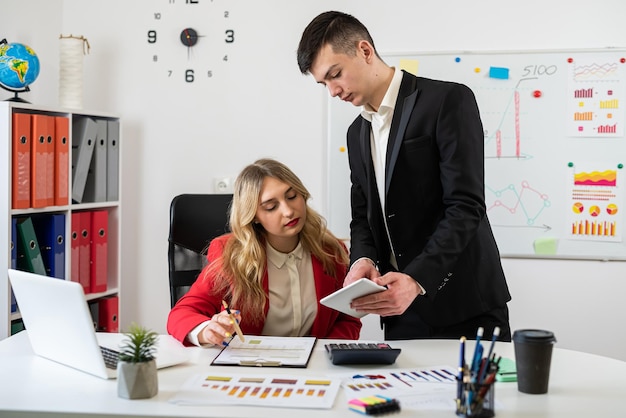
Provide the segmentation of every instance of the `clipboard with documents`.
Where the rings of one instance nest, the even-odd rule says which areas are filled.
[[[224,347],[211,363],[211,365],[232,366],[289,367],[306,368],[310,358],[317,339],[316,337],[285,337],[259,336],[245,335],[245,342],[241,342],[238,338],[234,338],[230,341],[228,346]]]

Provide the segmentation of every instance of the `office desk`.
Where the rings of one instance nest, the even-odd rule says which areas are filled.
[[[0,416],[21,417],[66,417],[72,415],[101,417],[130,416],[179,417],[291,417],[306,418],[363,416],[347,409],[346,393],[341,389],[332,410],[298,409],[240,406],[179,406],[167,402],[190,376],[199,373],[239,373],[231,367],[208,366],[219,349],[186,348],[191,352],[190,362],[158,371],[159,392],[156,397],[145,400],[128,400],[117,397],[117,381],[100,379],[33,355],[26,331],[0,341]],[[584,353],[554,348],[549,391],[548,395],[529,395],[518,392],[516,383],[496,383],[496,417],[622,417],[626,392],[626,362]],[[391,341],[391,346],[402,348],[402,353],[395,364],[384,368],[416,368],[440,365],[456,366],[458,359],[458,341],[452,340]],[[245,373],[273,375],[279,374],[320,376],[364,372],[367,368],[360,366],[333,366],[327,358],[324,349],[325,340],[319,340],[307,369],[264,368],[246,367]],[[427,417],[455,417],[454,411],[420,409],[412,410],[405,409],[392,417],[422,416]],[[498,343],[494,351],[501,356],[514,358],[512,344]],[[455,386],[450,385],[450,395],[454,398]],[[467,343],[471,354],[474,345],[473,341]]]

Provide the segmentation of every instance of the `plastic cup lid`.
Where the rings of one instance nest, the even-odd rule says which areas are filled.
[[[515,330],[513,334],[513,342],[536,343],[546,343],[557,342],[553,332],[545,330],[533,329],[523,329],[519,330]]]

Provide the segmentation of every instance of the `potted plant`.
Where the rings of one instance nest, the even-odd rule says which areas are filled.
[[[156,395],[158,391],[158,384],[156,363],[155,358],[156,346],[158,339],[158,334],[145,328],[133,323],[128,331],[121,347],[120,348],[119,359],[117,366],[118,382],[118,396],[123,398],[132,399],[141,399],[150,398]]]

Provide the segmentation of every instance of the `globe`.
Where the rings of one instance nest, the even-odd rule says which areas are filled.
[[[33,49],[26,45],[19,43],[7,43],[5,39],[0,42],[0,86],[7,90],[15,92],[28,91],[28,86],[36,80],[39,74],[40,68],[39,60]]]

